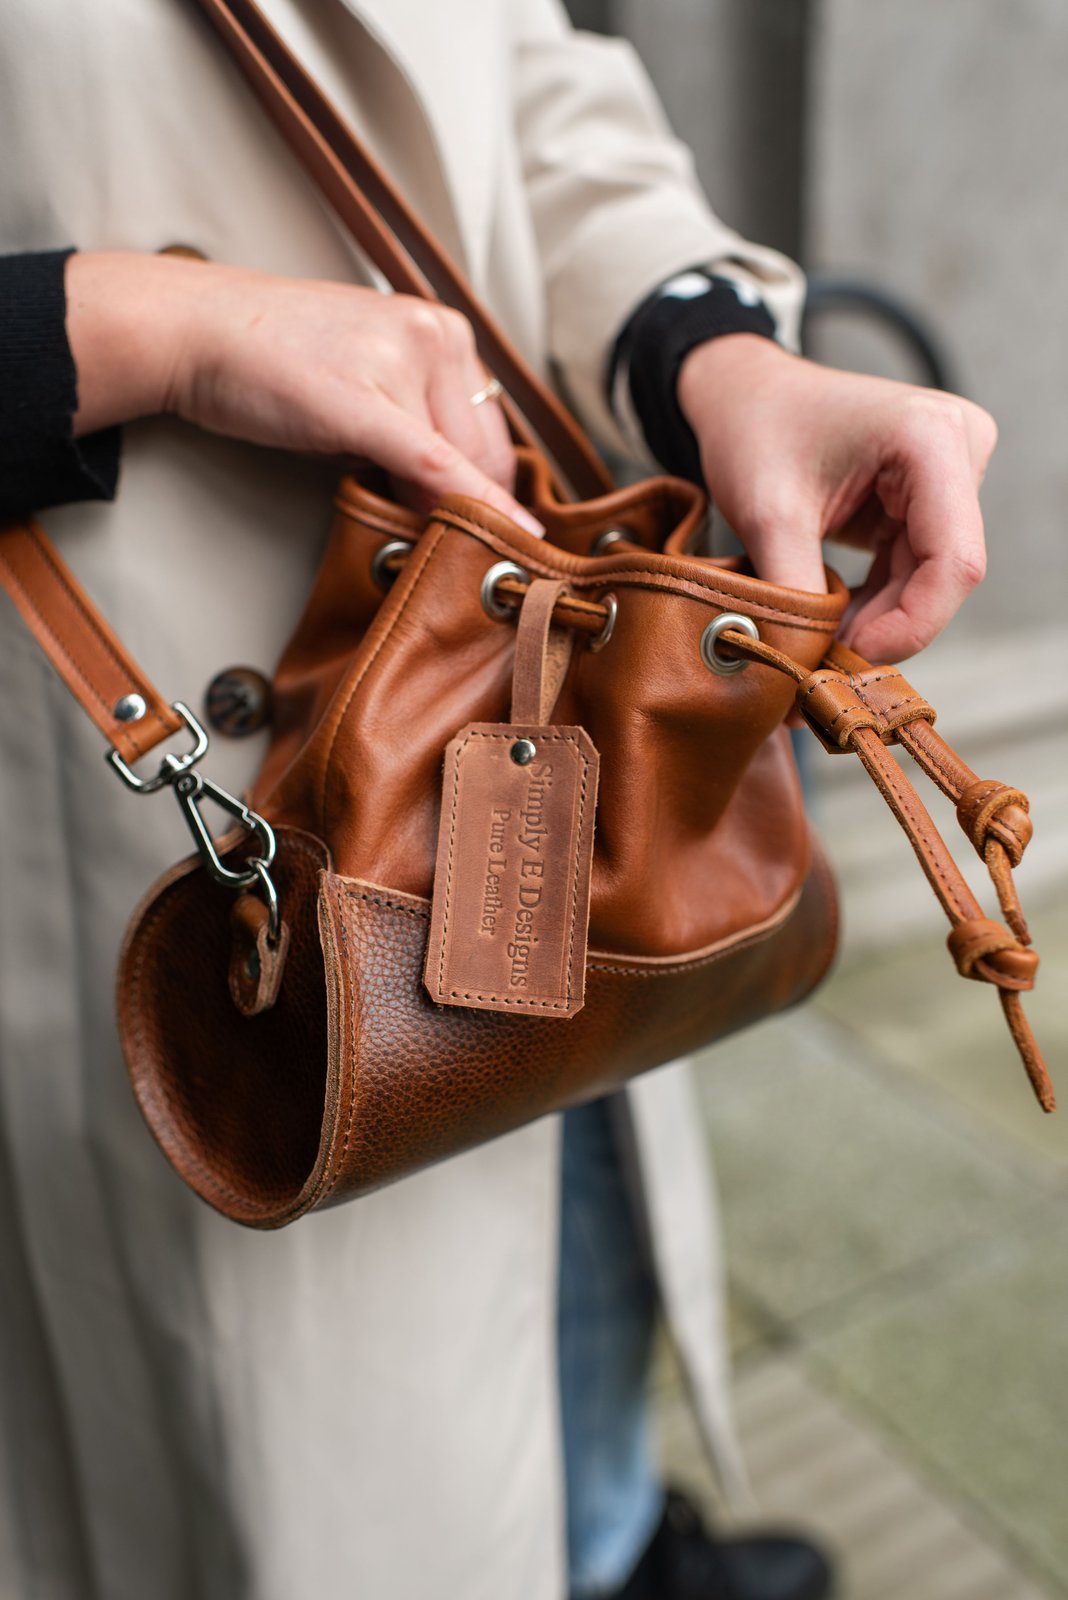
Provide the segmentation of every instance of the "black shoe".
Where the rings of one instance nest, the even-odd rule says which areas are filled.
[[[705,1530],[695,1509],[680,1493],[668,1490],[664,1515],[635,1572],[614,1600],[823,1600],[831,1591],[833,1573],[827,1559],[819,1549],[799,1537],[767,1534],[715,1539]]]

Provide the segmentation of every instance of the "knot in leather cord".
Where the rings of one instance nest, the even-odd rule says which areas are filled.
[[[950,932],[947,943],[959,972],[964,977],[989,982],[1002,989],[1017,991],[1032,989],[1039,962],[1038,956],[1034,951],[1024,948],[1007,928],[986,918],[971,918],[958,923]]]
[[[993,838],[1005,849],[1013,866],[1019,865],[1033,832],[1033,826],[1028,813],[1029,803],[1025,793],[994,780],[977,780],[962,793],[957,806],[957,816],[963,830],[980,856],[984,856],[988,839]]]

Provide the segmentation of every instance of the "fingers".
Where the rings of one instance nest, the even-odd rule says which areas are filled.
[[[751,532],[747,538],[740,534],[757,576],[771,583],[819,594],[828,592],[822,552],[821,531],[817,523],[808,528],[799,517],[791,524],[784,521],[767,533]]]
[[[839,629],[841,639],[863,655],[871,645],[876,660],[890,660],[886,652],[874,649],[872,625],[878,620],[899,609],[903,590],[916,565],[902,529],[900,534],[879,546],[864,581],[853,589]]]
[[[845,635],[863,654],[886,660],[901,659],[926,645],[948,621],[985,572],[985,552],[977,492],[998,435],[992,419],[978,407],[957,397],[822,367],[783,354],[765,341],[733,336],[706,342],[688,356],[679,378],[679,401],[702,447],[702,460],[708,488],[744,545],[760,578],[786,586],[823,593],[822,539],[829,537],[883,552],[854,601]]]
[[[994,443],[976,445],[964,414],[946,410],[929,415],[921,434],[907,441],[901,457],[888,472],[879,493],[889,513],[903,525],[890,547],[889,563],[869,576],[870,598],[863,598],[844,636],[860,653],[876,660],[901,660],[925,647],[944,627],[985,574],[985,543],[976,487]]]
[[[768,488],[758,486],[748,502],[740,506],[734,531],[742,543],[758,577],[769,582],[814,593],[826,593],[827,588],[822,549],[823,531],[819,506],[811,503],[804,486],[778,481]]]
[[[501,406],[494,398],[473,406],[471,397],[484,388],[487,378],[477,353],[473,332],[469,323],[457,313],[445,312],[443,359],[431,365],[427,390],[428,409],[433,424],[472,463],[504,488],[511,490],[515,475],[515,453]]]
[[[426,419],[415,415],[382,395],[361,421],[361,451],[382,468],[415,487],[428,510],[446,494],[464,494],[485,502],[536,536],[543,536],[544,528],[511,494],[473,462]]]
[[[460,493],[479,499],[512,518],[531,533],[541,537],[545,529],[509,493],[514,482],[515,454],[501,407],[493,401],[474,407],[470,398],[486,385],[486,377],[476,351],[473,329],[463,316],[446,308],[394,296],[385,303],[399,327],[404,354],[399,365],[392,363],[385,388],[377,394],[374,415],[361,419],[361,450],[411,488],[414,502],[427,511],[446,493]]]

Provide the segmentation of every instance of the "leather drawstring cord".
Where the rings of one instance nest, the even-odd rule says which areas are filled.
[[[1033,988],[1038,964],[1011,872],[1020,861],[1032,832],[1026,795],[994,780],[980,780],[934,730],[935,711],[893,667],[873,667],[837,642],[830,647],[822,666],[813,673],[774,648],[733,628],[720,635],[718,647],[781,672],[795,680],[798,711],[826,749],[833,753],[852,751],[857,755],[910,840],[920,864],[952,925],[947,943],[960,975],[995,985],[1010,1030],[1039,1104],[1048,1113],[1057,1107],[1049,1074],[1022,1007],[1021,993]],[[956,806],[958,821],[990,873],[1007,926],[986,919],[913,785],[886,748],[898,742]]]
[[[1012,876],[1033,833],[1025,794],[997,781],[980,779],[934,729],[935,709],[891,666],[874,667],[836,640],[829,648],[819,669],[812,671],[764,642],[729,628],[719,635],[716,647],[784,673],[795,682],[797,706],[805,722],[829,753],[855,752],[908,837],[919,862],[952,926],[947,943],[960,975],[996,986],[1005,1018],[1040,1106],[1046,1113],[1056,1110],[1055,1090],[1020,1000],[1021,992],[1032,989],[1039,964]],[[989,871],[1007,927],[987,919],[915,789],[886,747],[898,742],[955,805],[960,825]],[[555,603],[553,622],[593,637],[603,628],[606,614],[604,605],[564,594]],[[529,586],[523,579],[506,577],[498,585],[499,598],[520,603]]]
[[[1033,833],[1025,794],[997,781],[980,779],[934,729],[935,709],[891,666],[874,667],[835,640],[814,672],[764,642],[729,628],[719,635],[716,647],[784,673],[795,682],[797,706],[805,722],[829,753],[855,752],[907,836],[919,862],[952,926],[947,943],[960,975],[995,985],[1009,1028],[1040,1106],[1046,1113],[1056,1110],[1056,1098],[1047,1068],[1022,1007],[1021,992],[1032,989],[1039,964],[1012,876]],[[987,919],[915,789],[886,747],[898,742],[955,806],[960,825],[989,871],[1007,927]],[[554,609],[554,623],[594,636],[604,627],[604,605],[561,594]],[[529,586],[520,578],[503,578],[497,587],[500,598],[520,602]]]

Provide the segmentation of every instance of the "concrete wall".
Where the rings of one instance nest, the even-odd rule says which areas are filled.
[[[1040,836],[1023,883],[1033,897],[1068,885],[1068,256],[1068,7],[1063,0],[661,0],[598,0],[598,21],[630,34],[642,52],[677,127],[694,147],[703,178],[721,214],[753,236],[800,254],[807,265],[870,279],[914,304],[942,335],[961,388],[994,412],[1002,439],[983,491],[991,556],[988,581],[938,643],[914,664],[914,678],[941,710],[941,727],[983,775],[999,776],[1031,792]],[[813,783],[847,886],[857,936],[889,937],[929,923],[929,892],[903,859],[893,826],[881,822],[846,762],[812,761]],[[835,363],[911,379],[913,367],[886,338],[840,318],[820,325],[816,354]]]
[[[968,611],[974,633],[1023,627],[1032,617],[1059,621],[1068,598],[1068,115],[1068,9],[1061,0],[898,0],[891,6],[864,0],[822,0],[812,55],[808,237],[811,262],[857,269],[908,295],[927,311],[948,340],[965,390],[993,411],[1001,427],[1001,444],[984,490],[991,545],[991,580]]]
[[[678,131],[694,149],[700,175],[719,212],[744,233],[797,256],[801,250],[805,128],[803,94],[809,0],[616,0],[614,13],[618,26],[635,42],[658,87]]]
[[[995,414],[1002,438],[982,492],[990,553],[989,578],[945,636],[915,664],[914,676],[942,711],[941,725],[982,772],[1018,784],[1032,794],[1038,833],[1024,881],[1031,896],[1040,896],[1068,880],[1068,178],[1068,9],[1060,0],[898,0],[820,0],[810,48],[806,233],[810,264],[867,275],[912,300],[930,317],[949,347],[961,387]],[[864,926],[892,889],[889,842],[874,852],[848,823],[860,799],[839,782],[824,797]],[[841,327],[821,348],[829,359],[878,366],[881,353]],[[923,914],[918,895],[891,895],[892,925],[912,925]]]

